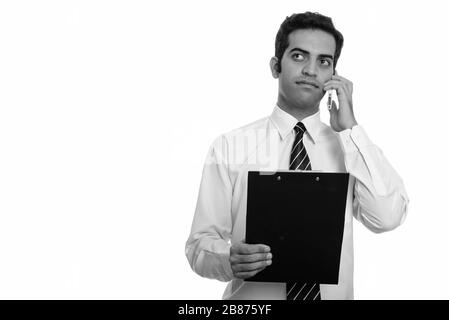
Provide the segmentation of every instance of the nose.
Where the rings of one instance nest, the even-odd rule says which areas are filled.
[[[303,75],[307,76],[312,77],[317,75],[316,64],[312,61],[310,61],[303,67],[302,71]]]

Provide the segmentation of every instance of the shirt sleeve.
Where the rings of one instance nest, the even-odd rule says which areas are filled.
[[[232,199],[232,185],[229,177],[226,153],[226,141],[223,136],[216,139],[209,150],[203,170],[197,203],[191,228],[191,232],[185,247],[185,252],[188,260],[193,271],[203,277],[225,281],[229,281],[233,279],[233,275],[229,260],[230,252],[230,239],[232,228],[231,203]]]
[[[340,142],[344,153],[344,158],[347,171],[355,178],[354,191],[354,198],[353,205],[355,218],[365,225],[369,229],[374,232],[378,233],[391,230],[402,224],[407,214],[409,200],[402,180],[384,156],[381,150],[375,145],[370,140],[361,126],[357,125],[352,128],[338,133]]]

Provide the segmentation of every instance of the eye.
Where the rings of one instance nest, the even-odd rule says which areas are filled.
[[[320,62],[323,66],[330,66],[331,64],[331,62],[330,61],[325,59],[321,59]]]
[[[303,54],[299,53],[294,53],[292,56],[294,60],[302,61],[305,58]]]

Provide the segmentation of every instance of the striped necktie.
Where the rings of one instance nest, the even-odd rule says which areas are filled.
[[[289,169],[292,170],[311,170],[311,164],[304,145],[303,140],[304,133],[306,132],[306,128],[302,122],[298,122],[294,128],[296,134],[291,153]],[[318,283],[289,282],[286,285],[287,300],[321,300],[320,291],[320,287]]]

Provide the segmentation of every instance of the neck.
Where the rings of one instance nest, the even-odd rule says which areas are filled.
[[[279,98],[277,103],[280,108],[294,117],[299,121],[301,121],[305,118],[314,114],[319,111],[319,104],[315,105],[317,106],[309,107],[291,105],[282,101]]]

